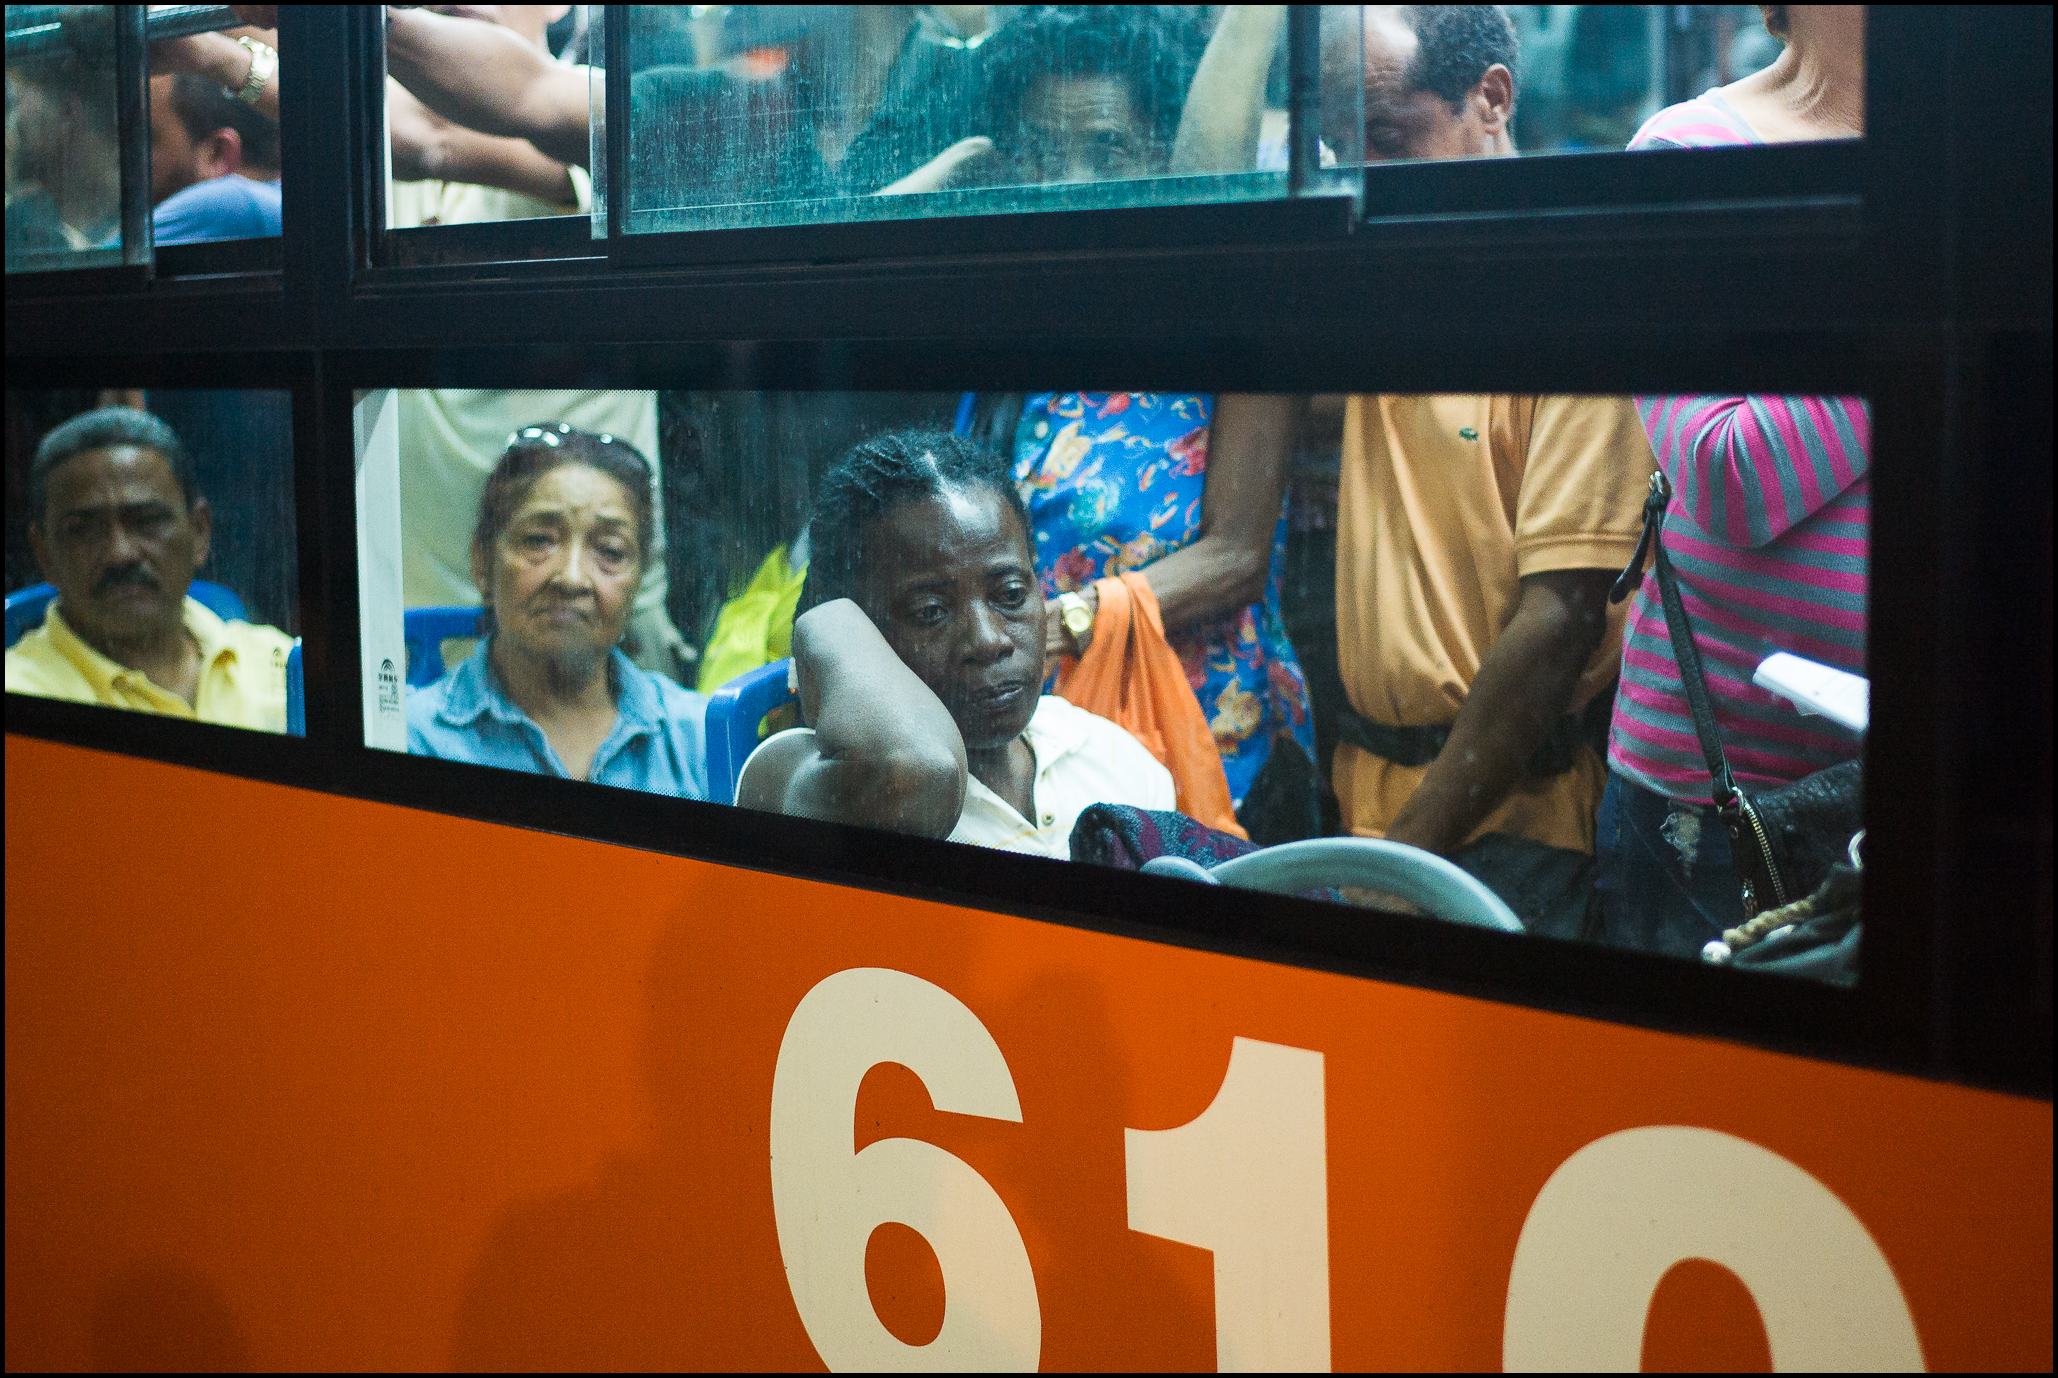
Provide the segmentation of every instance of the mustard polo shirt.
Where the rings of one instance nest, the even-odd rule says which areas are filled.
[[[1642,503],[1655,461],[1632,398],[1599,396],[1351,396],[1347,406],[1341,461],[1337,574],[1338,647],[1341,676],[1352,707],[1368,719],[1397,726],[1442,725],[1455,721],[1483,661],[1516,609],[1523,576],[1559,570],[1618,570],[1627,562],[1641,530]],[[1594,818],[1606,774],[1598,755],[1583,751],[1573,769],[1547,779],[1520,778],[1471,835],[1505,831],[1587,854],[1594,850]],[[1351,833],[1382,837],[1427,774],[1340,742],[1333,763],[1333,784]],[[1577,710],[1609,684],[1620,660],[1623,606],[1608,609],[1606,630],[1580,679],[1569,708]]]
[[[287,729],[286,667],[294,640],[272,626],[224,620],[189,595],[184,602],[182,622],[200,649],[201,665],[195,705],[152,682],[143,672],[118,664],[82,641],[63,619],[58,604],[51,605],[42,624],[5,653],[5,691],[281,733]]]

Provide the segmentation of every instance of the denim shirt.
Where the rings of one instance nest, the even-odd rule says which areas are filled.
[[[707,699],[665,677],[642,670],[617,649],[610,653],[609,672],[616,691],[617,722],[597,751],[587,778],[594,782],[697,799],[706,798],[704,717]],[[456,669],[432,685],[407,691],[408,748],[410,753],[566,778],[569,774],[541,729],[508,697],[489,663],[490,638]]]

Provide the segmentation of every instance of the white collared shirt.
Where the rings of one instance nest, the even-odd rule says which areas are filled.
[[[1034,818],[1026,818],[976,778],[968,776],[962,813],[948,840],[1069,860],[1069,836],[1079,815],[1093,803],[1114,803],[1155,810],[1175,808],[1175,786],[1168,770],[1128,732],[1115,723],[1050,695],[1042,696],[1023,734],[1034,754],[1035,772],[1031,795]],[[779,733],[758,746],[751,759],[771,741],[811,729],[802,727]]]

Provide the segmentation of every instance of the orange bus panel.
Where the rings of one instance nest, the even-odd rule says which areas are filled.
[[[1519,1237],[1584,1148],[1644,1126],[1687,1126],[1777,1154],[1861,1223],[1892,1271],[1930,1368],[2048,1369],[2052,1362],[2052,1109],[2047,1103],[1323,972],[1287,967],[266,784],[11,736],[6,745],[6,1353],[9,1368],[821,1367],[788,1270],[827,1267],[799,1238],[815,1220],[774,1218],[772,1092],[802,1004],[871,968],[970,1012],[998,1052],[1019,1101],[1019,1119],[936,1110],[928,1071],[884,1061],[862,1077],[849,1149],[904,1137],[940,1147],[1003,1202],[1033,1272],[1034,1357],[1044,1368],[1210,1368],[1218,1362],[1216,1254],[1129,1226],[1131,1213],[1215,1209],[1139,1172],[1149,1135],[1193,1122],[1218,1098],[1238,1039],[1275,1049],[1270,1064],[1317,1076],[1322,1181],[1285,1185],[1326,1210],[1326,1240],[1308,1266],[1327,1269],[1327,1353],[1336,1368],[1500,1367]],[[1773,1357],[1759,1297],[1727,1266],[1687,1260],[1655,1286],[1639,1351],[1645,1366],[1764,1368]],[[862,1294],[897,1341],[921,1345],[944,1324],[950,1265],[916,1229],[891,1224],[864,1243]],[[1705,1186],[1716,1215],[1778,1194],[1754,1173]],[[787,1108],[802,1118],[819,1109],[794,1071]],[[833,1035],[789,1056],[835,1056]]]

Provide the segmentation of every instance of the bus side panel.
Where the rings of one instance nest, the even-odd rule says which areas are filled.
[[[1269,1356],[1352,1368],[1489,1367],[1546,1353],[1580,1364],[1623,1352],[1652,1366],[1760,1367],[1855,1318],[1892,1353],[1897,1289],[1931,1368],[2051,1366],[2052,1114],[2048,1104],[1743,1048],[373,804],[9,736],[6,748],[6,1352],[8,1367],[810,1367],[899,1354],[945,1331],[953,1354],[1074,1367],[1194,1368]],[[1690,1262],[1617,1296],[1621,1258],[1668,1243]],[[1868,1247],[1884,1257],[1885,1299],[1859,1266]],[[925,1243],[941,1221],[973,1245]],[[1565,1334],[1535,1321],[1562,1302]],[[1001,1266],[1020,1250],[1034,1282]]]

